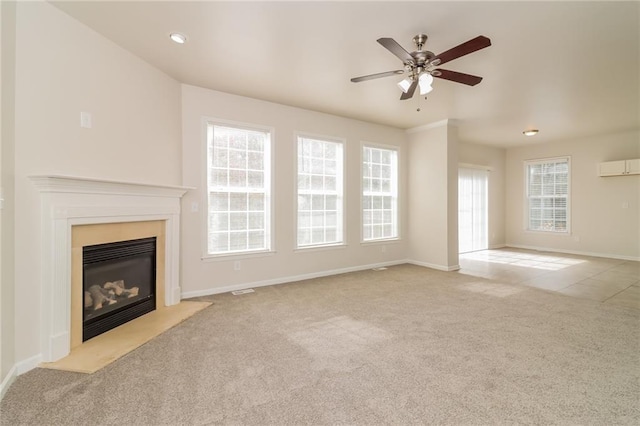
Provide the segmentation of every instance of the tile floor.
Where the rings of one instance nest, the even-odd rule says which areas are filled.
[[[460,254],[460,264],[461,268],[458,272],[467,275],[478,276],[502,282],[525,285],[559,293],[578,298],[583,298],[605,303],[640,309],[640,262],[606,258],[508,248],[504,248]]]

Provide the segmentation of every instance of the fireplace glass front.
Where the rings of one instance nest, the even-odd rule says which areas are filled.
[[[155,294],[156,290],[156,237],[87,246],[83,247],[83,299],[84,303],[83,324],[83,342],[154,310],[156,306]]]

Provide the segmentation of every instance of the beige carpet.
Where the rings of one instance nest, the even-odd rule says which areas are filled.
[[[640,310],[583,300],[526,287],[496,283],[456,273],[446,273],[403,264],[384,271],[366,271],[259,289],[254,293],[237,296],[228,294],[212,297],[213,305],[92,375],[37,369],[18,377],[0,405],[1,424],[75,425],[86,424],[204,425],[213,424],[257,425],[384,424],[640,424]]]

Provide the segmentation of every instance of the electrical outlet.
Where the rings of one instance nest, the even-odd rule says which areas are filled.
[[[191,207],[191,212],[198,212],[199,208],[199,203],[197,202],[192,202]]]
[[[83,128],[92,128],[92,118],[90,113],[86,112],[81,112],[80,115],[80,126]]]
[[[236,271],[240,271],[241,269],[241,262],[239,261],[234,261],[233,268]]]

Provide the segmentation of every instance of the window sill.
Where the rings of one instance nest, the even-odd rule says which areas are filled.
[[[524,232],[528,234],[536,234],[547,235],[566,236],[571,236],[571,232],[569,231],[552,231],[536,230],[524,229]]]
[[[362,241],[360,242],[361,246],[375,245],[386,244],[392,244],[399,243],[401,242],[401,238],[397,237],[398,238],[393,238],[381,239]]]
[[[246,252],[226,254],[216,255],[203,255],[200,259],[204,262],[211,262],[226,261],[248,259],[253,258],[266,257],[275,255],[277,252],[273,250],[266,251]]]
[[[340,249],[345,249],[347,246],[347,244],[342,243],[340,244],[323,245],[296,247],[293,251],[298,253],[302,252],[311,252],[331,250]]]

